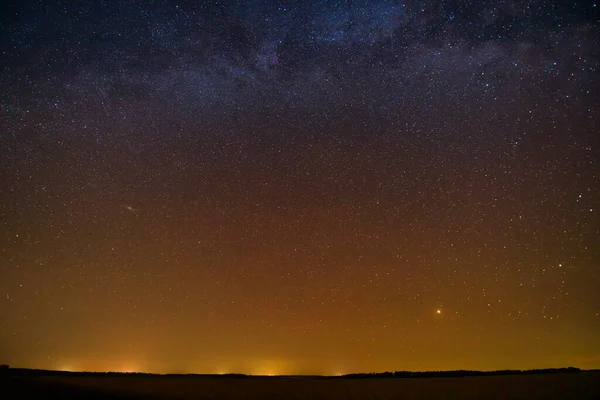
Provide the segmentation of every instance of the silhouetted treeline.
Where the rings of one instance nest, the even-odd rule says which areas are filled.
[[[535,369],[529,370],[509,370],[487,371],[462,370],[444,371],[428,371],[420,372],[402,371],[375,373],[358,373],[343,375],[343,378],[359,379],[362,378],[416,378],[439,377],[457,377],[480,376],[518,375],[519,374],[543,374],[566,373],[574,373],[582,371],[578,368],[574,367],[570,367],[566,368]]]
[[[231,378],[251,377],[250,375],[240,374],[160,374],[137,372],[85,372],[87,371],[80,372],[68,371],[46,370],[37,369],[13,368],[8,369],[8,365],[5,371],[14,376],[92,376],[96,377],[103,376],[117,376],[146,377],[150,376],[155,377],[198,377]]]
[[[336,379],[344,378],[349,379],[390,378],[414,378],[447,377],[489,376],[512,375],[574,373],[581,372],[580,368],[572,367],[566,368],[537,369],[529,370],[509,370],[487,371],[462,370],[446,371],[430,371],[420,372],[402,371],[375,373],[357,373],[338,376],[311,376],[315,378]],[[0,369],[0,374],[15,376],[90,376],[98,377],[111,376],[146,377],[150,376],[155,377],[179,377],[183,378],[204,377],[224,379],[231,378],[255,378],[259,376],[240,374],[160,374],[127,372],[76,372],[32,369],[16,368],[9,368],[8,365],[2,365]],[[277,376],[280,378],[294,378],[295,376]],[[297,376],[299,377],[309,377],[307,376]]]

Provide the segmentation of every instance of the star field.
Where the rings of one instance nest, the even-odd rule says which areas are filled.
[[[331,374],[390,370],[511,369],[558,367],[600,368],[599,119],[598,7],[596,3],[547,1],[213,1],[114,1],[4,2],[0,10],[0,362],[23,367],[73,370],[279,374]]]

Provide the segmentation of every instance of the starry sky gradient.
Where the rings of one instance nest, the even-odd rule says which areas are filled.
[[[538,368],[572,365],[600,369],[599,110],[599,11],[594,2],[540,1],[200,1],[4,1],[0,7],[0,362],[32,368],[166,372],[325,373],[395,370]]]

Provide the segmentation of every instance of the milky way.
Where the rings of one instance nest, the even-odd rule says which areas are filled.
[[[168,372],[313,373],[334,374],[360,371],[577,367],[600,368],[599,140],[598,7],[592,2],[526,1],[301,1],[295,2],[255,1],[122,1],[4,2],[0,10],[0,227],[0,362],[35,368]]]

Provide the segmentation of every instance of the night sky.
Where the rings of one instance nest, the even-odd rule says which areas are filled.
[[[336,374],[365,371],[576,367],[600,369],[600,78],[599,7],[592,1],[266,1],[20,1],[2,1],[0,14],[0,363],[32,368],[112,371],[281,374]]]

